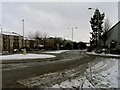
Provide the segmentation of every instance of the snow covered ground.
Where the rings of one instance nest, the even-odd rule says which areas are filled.
[[[81,67],[82,66],[79,66],[73,69],[67,69],[63,71],[53,72],[54,73],[49,73],[42,75],[32,77],[21,80],[18,80],[17,82],[27,87],[37,87],[54,88],[76,88],[74,89],[79,90],[81,88],[89,88],[93,90],[95,90],[92,88],[118,88],[118,82],[120,78],[118,74],[118,65],[119,59],[107,58],[95,58],[97,59],[93,62],[89,62],[88,65],[88,66],[83,74],[80,73]]]
[[[27,59],[31,59],[44,58],[51,58],[56,57],[54,55],[40,54],[25,54],[27,55],[19,54],[14,54],[10,55],[0,55],[0,60],[16,60]],[[42,53],[55,54],[59,54],[70,50],[58,50],[56,51],[52,51],[44,52]]]
[[[97,64],[91,67],[91,78],[92,76],[93,82],[92,80],[93,85],[94,85],[98,88],[118,88],[118,81],[120,77],[119,78],[118,71],[118,64],[119,60],[118,59],[114,59],[110,58],[112,59],[106,59],[105,61],[101,61]],[[90,73],[90,70],[87,70],[88,73]],[[88,76],[89,78],[90,76],[90,75]]]
[[[106,54],[104,53],[98,54],[94,52],[86,52],[87,54],[94,55],[101,56],[114,57],[120,57],[120,55],[112,54]]]
[[[34,77],[30,78],[32,77],[22,80],[17,81],[19,82],[19,83],[28,87],[38,86],[38,87],[42,85],[43,85],[43,86],[48,84],[51,83],[51,86],[49,87],[48,85],[48,88],[71,88],[75,88],[76,90],[80,88],[93,88],[91,89],[96,88],[118,88],[119,84],[118,86],[119,83],[118,83],[120,79],[118,72],[118,67],[119,59],[112,58],[108,58],[98,57],[100,58],[96,58],[93,62],[89,62],[88,65],[88,67],[83,74],[84,75],[77,74],[81,69],[81,67],[79,68],[74,69],[61,72],[58,73],[58,72],[52,74],[52,73],[44,75],[38,76],[39,77]],[[60,53],[60,51],[56,51],[58,53]],[[75,78],[72,78],[72,76],[75,76]],[[51,53],[55,53],[55,51],[53,52]],[[65,80],[62,80],[63,79]]]
[[[14,54],[10,55],[0,55],[0,60],[15,60],[28,59],[32,59],[45,58],[54,58],[55,56],[54,55],[40,54],[25,54],[27,55],[21,54]]]
[[[120,78],[118,75],[118,59],[107,59],[102,61],[101,61],[93,65],[89,63],[89,67],[91,68],[86,69],[86,72],[85,72],[83,77],[80,77],[80,76],[74,79],[68,80],[65,81],[59,84],[56,84],[51,87],[54,88],[77,88],[75,89],[84,88],[118,88],[118,81]]]
[[[56,51],[51,51],[45,52],[43,53],[47,53],[58,54],[59,54],[70,50],[58,50]]]

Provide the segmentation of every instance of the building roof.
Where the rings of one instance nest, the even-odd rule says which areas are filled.
[[[107,31],[105,32],[108,33],[113,29],[113,28],[119,24],[120,24],[120,21],[119,21]],[[102,37],[106,34],[104,32],[101,37]]]
[[[2,34],[5,35],[18,36],[23,36],[15,32],[10,32],[2,31]]]
[[[110,28],[107,32],[111,31],[113,28],[119,24],[120,24],[120,21],[118,21],[115,25]]]

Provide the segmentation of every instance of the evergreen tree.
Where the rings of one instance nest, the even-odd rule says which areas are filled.
[[[104,13],[101,14],[97,8],[94,13],[93,17],[91,17],[90,24],[91,24],[92,32],[89,33],[93,36],[90,38],[90,40],[91,46],[95,48],[99,45],[99,37],[100,37],[102,32],[103,32],[102,28],[103,28],[102,24],[103,24],[104,17],[105,17]]]

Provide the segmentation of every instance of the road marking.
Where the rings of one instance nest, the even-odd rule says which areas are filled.
[[[4,71],[6,71],[18,69],[29,67],[30,66],[19,66],[21,67],[11,68],[7,68],[1,69]]]

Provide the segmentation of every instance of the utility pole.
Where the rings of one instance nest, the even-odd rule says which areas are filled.
[[[1,55],[3,52],[3,40],[2,29],[2,25],[1,27]]]
[[[72,51],[73,49],[73,32],[74,28],[73,28],[71,28],[72,32]],[[76,30],[78,28],[76,27],[75,27]],[[68,29],[70,29],[69,27]]]
[[[73,27],[72,29],[72,51],[73,49]]]
[[[23,28],[22,26],[23,32],[23,49],[25,47],[24,43],[25,45],[24,38],[24,20],[22,20]]]
[[[22,20],[23,26],[23,53],[25,56],[26,52],[25,44],[24,35],[24,20]]]

